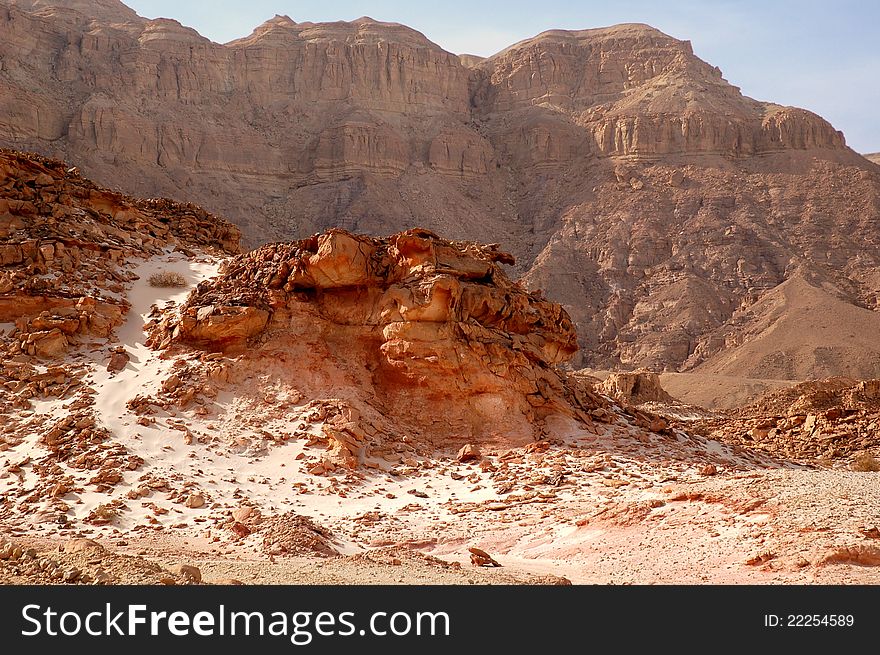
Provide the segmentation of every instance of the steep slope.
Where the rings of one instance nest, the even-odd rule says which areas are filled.
[[[368,234],[388,234],[418,225],[455,238],[498,243],[518,259],[513,272],[564,305],[577,325],[582,349],[574,362],[592,366],[688,370],[712,359],[738,330],[737,316],[799,269],[809,268],[817,286],[836,286],[855,307],[876,308],[880,169],[845,146],[843,135],[812,112],[746,98],[712,66],[695,56],[690,45],[639,23],[581,31],[548,31],[485,59],[451,54],[408,27],[365,19],[312,25],[276,15],[247,37],[220,46],[171,20],[144,20],[112,0],[88,14],[74,0],[4,1],[0,5],[0,143],[68,157],[97,179],[138,193],[192,200],[232,218],[243,230],[247,245],[302,237],[333,226]]]
[[[801,277],[795,276],[768,292],[741,317],[739,328],[725,349],[709,361],[697,367],[696,372],[751,378],[802,380],[823,378],[840,375],[858,379],[871,378],[880,367],[880,347],[875,336],[880,333],[880,313],[856,306],[842,297],[838,290],[819,288],[811,285]]]
[[[176,248],[185,250],[194,246],[227,253],[238,252],[240,232],[234,226],[193,205],[182,205],[166,199],[141,200],[99,187],[62,162],[8,150],[0,150],[0,323],[16,323],[17,339],[10,344],[7,355],[57,355],[75,335],[108,336],[121,322],[129,304],[120,296],[129,277],[122,267],[128,258],[156,255]]]

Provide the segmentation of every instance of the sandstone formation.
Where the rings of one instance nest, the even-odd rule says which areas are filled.
[[[878,164],[880,164],[880,153],[870,153],[872,154],[868,154],[864,155],[868,160]]]
[[[409,230],[384,239],[359,236],[335,229],[298,242],[267,245],[225,262],[221,276],[201,283],[179,312],[157,317],[149,327],[153,347],[178,349],[183,345],[238,358],[222,372],[208,366],[203,378],[223,382],[256,370],[294,378],[299,394],[308,398],[341,398],[319,408],[332,465],[357,466],[395,446],[395,438],[409,431],[409,442],[459,447],[470,442],[528,443],[548,429],[548,422],[561,421],[588,430],[594,418],[615,421],[606,401],[555,366],[570,359],[577,349],[576,331],[564,309],[508,279],[500,265],[513,262],[511,256],[492,246],[447,241],[424,229]],[[182,393],[180,373],[166,382],[166,391]]]
[[[631,405],[636,405],[649,402],[670,403],[675,401],[661,386],[659,376],[655,373],[647,371],[637,371],[629,373],[612,373],[596,387],[599,392]]]
[[[846,147],[842,134],[812,112],[745,98],[716,68],[695,56],[689,44],[637,23],[582,31],[548,31],[487,58],[455,56],[407,27],[373,20],[312,24],[277,15],[246,37],[221,46],[170,19],[144,20],[116,0],[89,4],[72,0],[2,0],[0,14],[0,142],[69,158],[97,179],[137,193],[195,201],[236,221],[249,244],[302,238],[335,225],[358,233],[387,234],[420,225],[453,238],[499,243],[520,262],[512,271],[565,306],[577,326],[582,349],[574,361],[594,367],[713,371],[715,357],[742,343],[760,297],[797,275],[854,308],[873,310],[878,302],[876,221],[880,215],[880,168]],[[787,374],[759,360],[784,357],[783,350],[739,356],[737,366],[791,376],[854,373],[822,362],[851,360],[842,337],[803,351],[804,365]],[[870,356],[864,374],[880,376],[880,362]]]

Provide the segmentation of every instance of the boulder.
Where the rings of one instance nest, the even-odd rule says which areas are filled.
[[[457,461],[464,463],[469,461],[480,460],[482,457],[480,450],[472,444],[467,444],[459,450],[456,457]]]
[[[46,359],[53,359],[61,357],[66,351],[68,346],[68,341],[63,332],[59,328],[55,328],[48,331],[34,332],[28,336],[28,341],[34,346],[34,354],[38,357]]]

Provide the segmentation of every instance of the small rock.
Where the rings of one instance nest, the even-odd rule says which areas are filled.
[[[200,508],[205,505],[205,498],[201,494],[196,493],[189,495],[185,503],[186,507],[194,509]]]
[[[112,373],[118,372],[124,369],[130,360],[130,356],[125,352],[114,352],[111,356],[106,370]]]
[[[80,578],[81,572],[77,567],[73,567],[63,572],[63,581],[66,583],[74,583]]]
[[[248,519],[254,512],[254,508],[250,506],[243,506],[232,511],[232,516],[235,521],[242,522]]]
[[[542,576],[537,580],[541,584],[555,586],[572,586],[572,582],[567,578],[563,576],[559,576],[551,574],[546,575]]]
[[[184,564],[178,564],[171,566],[168,570],[172,573],[182,576],[191,582],[200,583],[202,578],[200,570],[195,566]]]
[[[465,462],[482,459],[482,455],[479,449],[475,446],[471,444],[467,444],[459,450],[456,459],[460,462]]]
[[[231,528],[234,533],[241,538],[243,538],[251,534],[251,530],[247,526],[240,522],[235,521]]]
[[[109,584],[112,580],[111,576],[105,571],[101,567],[94,573],[94,584],[99,585]]]
[[[177,374],[173,374],[163,382],[162,386],[164,390],[169,393],[175,390],[181,384],[181,380]]]
[[[502,566],[487,553],[487,552],[475,547],[467,548],[471,554],[470,558],[473,566],[492,567],[498,567]]]
[[[65,543],[61,548],[62,552],[69,553],[76,553],[91,550],[103,551],[105,549],[101,545],[92,539],[82,538],[76,538]]]

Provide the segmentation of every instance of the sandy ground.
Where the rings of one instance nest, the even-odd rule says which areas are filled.
[[[713,409],[733,409],[753,402],[769,391],[796,385],[798,381],[748,378],[704,373],[664,373],[660,375],[661,385],[673,397],[687,404]]]
[[[559,425],[550,442],[526,448],[485,450],[481,462],[457,463],[453,450],[376,469],[311,476],[299,456],[310,447],[302,438],[276,443],[264,435],[292,432],[309,400],[293,398],[287,388],[278,388],[274,400],[284,401],[284,412],[256,412],[251,395],[218,394],[205,417],[173,409],[153,413],[154,424],[140,425],[124,405],[130,397],[156,389],[176,364],[144,346],[143,322],[153,303],[182,302],[193,285],[216,271],[218,262],[204,258],[192,263],[180,255],[170,254],[139,264],[128,298],[133,306],[117,337],[131,358],[125,369],[113,375],[106,371],[106,347],[84,348],[71,358],[89,367],[98,421],[145,464],[107,492],[73,493],[64,498],[69,507],[64,526],[36,514],[0,523],[0,534],[48,553],[73,537],[95,538],[108,552],[80,566],[102,566],[116,582],[153,580],[160,570],[182,562],[198,566],[207,582],[233,578],[246,583],[331,583],[472,584],[541,582],[546,575],[562,576],[575,583],[872,583],[880,581],[880,567],[825,562],[830,553],[861,552],[856,561],[871,563],[880,499],[880,474],[811,469],[768,459],[683,433],[645,436],[627,426],[602,426],[594,433]],[[244,537],[229,529],[233,510],[252,507],[265,518],[289,512],[309,517],[328,531],[337,557],[267,555],[260,526]],[[157,270],[174,270],[187,278],[187,289],[156,289],[146,279]],[[0,452],[2,466],[29,456],[36,460],[45,452],[35,436],[12,451]],[[82,522],[95,508],[118,501],[118,515],[105,526]],[[502,566],[484,569],[470,565],[470,546],[489,551]],[[26,572],[7,562],[0,567],[2,582],[33,582]],[[133,499],[127,493],[143,483],[145,473],[168,484]],[[64,416],[64,400],[39,401],[34,413]],[[25,464],[18,479],[8,476],[4,487],[33,485],[35,473]],[[206,499],[202,506],[189,507],[182,501],[195,493]],[[65,472],[82,481],[87,475],[69,468]],[[702,377],[691,385],[708,386]]]
[[[857,563],[825,563],[829,554],[845,549],[872,548],[880,493],[875,474],[806,470],[779,469],[721,474],[701,479],[685,475],[652,491],[572,494],[577,500],[490,510],[463,516],[457,525],[433,528],[430,520],[408,520],[404,531],[399,524],[391,545],[366,549],[361,554],[327,558],[303,557],[268,557],[245,542],[221,554],[210,539],[173,530],[143,536],[105,533],[98,541],[113,552],[168,566],[181,562],[198,566],[206,582],[233,579],[249,584],[507,584],[540,582],[547,574],[565,577],[575,583],[626,584],[836,584],[845,583],[874,584],[880,582],[880,568]],[[502,566],[498,568],[471,567],[467,562],[469,545],[490,551]],[[57,544],[57,538],[39,539],[7,529],[4,533],[49,553]],[[122,582],[132,575],[105,558],[101,564]],[[326,523],[338,529],[351,522],[341,519]],[[645,494],[663,503],[644,503]],[[623,473],[614,479],[638,479]],[[381,524],[373,532],[384,534]],[[460,569],[448,565],[460,561]]]

